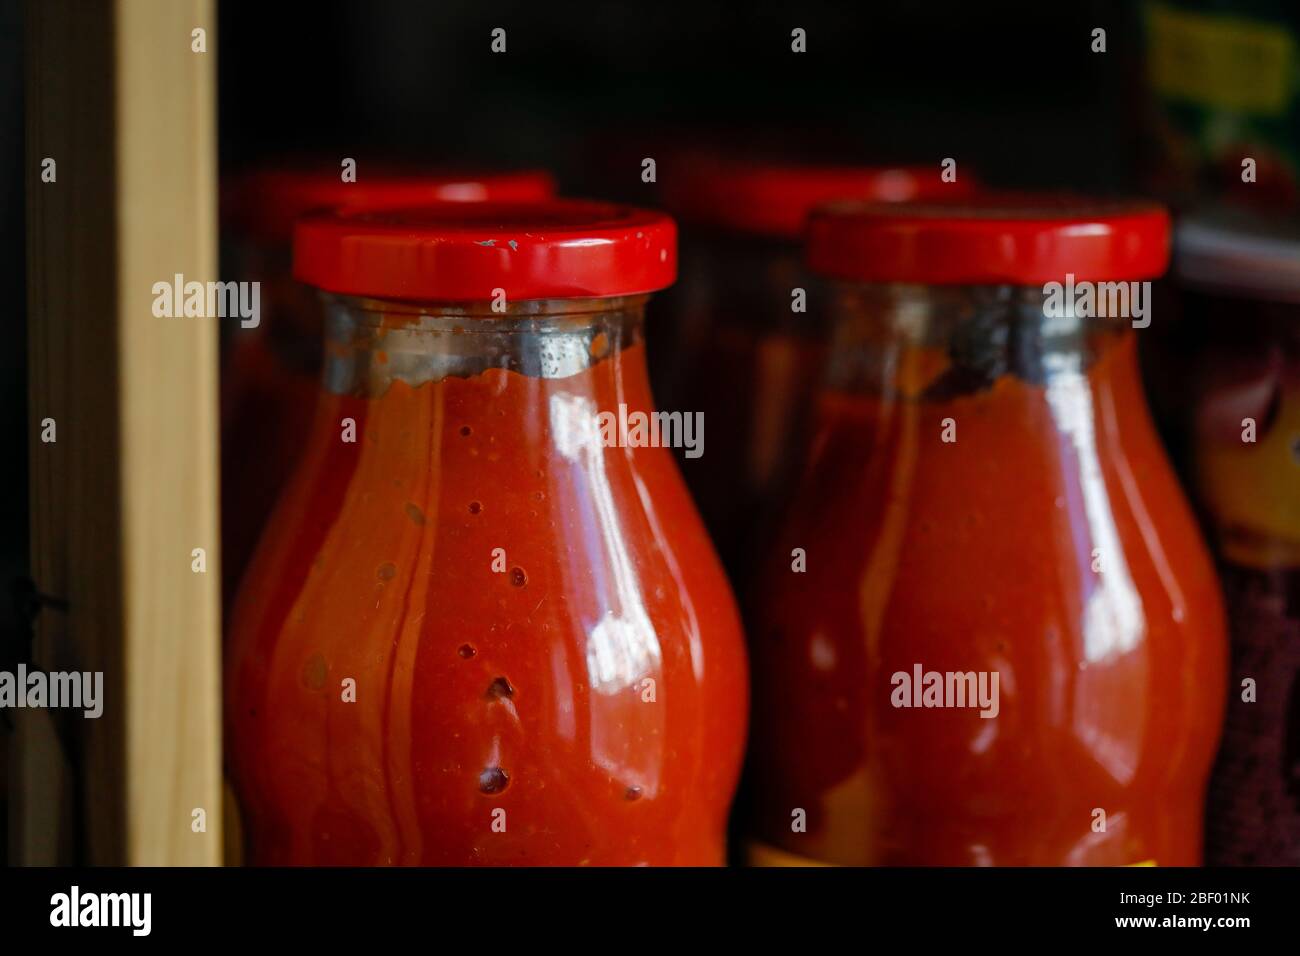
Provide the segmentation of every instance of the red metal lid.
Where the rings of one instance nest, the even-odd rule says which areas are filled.
[[[502,288],[508,301],[528,299],[620,296],[654,291],[670,285],[676,277],[676,225],[667,214],[601,202],[557,199],[531,203],[443,203],[417,207],[350,209],[310,215],[299,220],[294,237],[294,276],[309,284],[337,293],[402,300],[488,301]]]
[[[358,166],[356,182],[342,182],[340,167],[266,167],[235,177],[222,194],[222,213],[226,226],[272,241],[290,241],[294,220],[312,210],[349,206],[391,206],[449,201],[527,201],[550,198],[557,187],[551,174],[540,170],[496,171],[443,170],[363,163]]]
[[[797,240],[802,236],[811,209],[829,200],[844,199],[895,202],[967,197],[975,193],[978,184],[965,173],[955,182],[942,182],[940,166],[870,167],[741,163],[694,157],[680,170],[663,177],[666,204],[682,221],[739,233]]]
[[[926,284],[1009,284],[1034,285],[1063,280],[1067,273],[1080,280],[1131,280],[1158,277],[1168,266],[1170,222],[1166,210],[1157,203],[1142,201],[1097,201],[1068,195],[985,195],[963,203],[883,204],[836,202],[818,208],[810,218],[806,259],[814,272],[838,278],[868,282],[904,282]]]

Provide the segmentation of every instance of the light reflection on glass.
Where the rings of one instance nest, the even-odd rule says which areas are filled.
[[[658,640],[641,598],[641,588],[624,538],[605,468],[605,456],[599,433],[594,403],[584,396],[556,393],[551,396],[549,405],[552,431],[558,451],[580,468],[595,511],[595,531],[600,537],[605,563],[612,577],[611,590],[614,604],[590,630],[587,651],[587,666],[593,690],[607,694],[623,692],[642,676],[657,671],[662,657]]]
[[[579,481],[569,486],[578,496],[568,506],[581,512],[587,533],[571,554],[580,565],[573,573],[608,576],[608,582],[595,592],[608,595],[608,605],[602,609],[573,609],[576,613],[596,611],[602,615],[589,627],[585,647],[585,663],[592,696],[589,710],[591,759],[624,785],[640,787],[645,798],[653,798],[658,790],[659,768],[665,756],[653,742],[662,738],[664,708],[647,705],[664,692],[648,681],[660,677],[662,654],[658,638],[643,601],[642,590],[616,508],[606,466],[606,451],[600,438],[595,403],[586,396],[558,393],[550,395],[548,408],[555,449],[572,464]],[[652,688],[656,698],[644,697]]]
[[[1048,369],[1047,400],[1059,433],[1071,446],[1078,470],[1070,473],[1077,482],[1069,497],[1080,498],[1087,531],[1079,572],[1084,600],[1082,611],[1082,664],[1123,666],[1123,658],[1138,648],[1146,633],[1146,621],[1141,599],[1134,585],[1114,518],[1113,508],[1098,454],[1092,389],[1082,369],[1082,356],[1075,352],[1045,356]],[[1096,761],[1121,785],[1130,782],[1137,769],[1137,752],[1142,728],[1112,724],[1107,700],[1080,691],[1074,702],[1074,727]],[[1090,675],[1085,671],[1079,677],[1080,686],[1087,685]],[[1093,572],[1093,560],[1099,561],[1100,572]],[[1072,518],[1079,513],[1077,508],[1070,508]]]
[[[1083,572],[1092,577],[1092,550],[1097,550],[1101,569],[1085,602],[1083,628],[1085,660],[1093,664],[1131,651],[1145,635],[1146,624],[1141,602],[1127,565],[1098,456],[1091,387],[1082,370],[1082,358],[1076,354],[1058,354],[1045,357],[1049,369],[1047,399],[1059,432],[1070,441],[1078,464],[1077,478],[1091,545]]]
[[[698,681],[704,681],[704,652],[699,619],[675,554],[668,548],[663,548],[662,557],[676,587],[682,610],[684,630],[689,643],[693,676]],[[660,541],[671,540],[659,523],[653,507],[653,499],[640,477],[636,475],[635,482],[639,497],[654,538]]]

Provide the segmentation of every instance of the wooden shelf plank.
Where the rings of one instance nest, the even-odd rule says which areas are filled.
[[[215,14],[212,0],[116,0],[88,5],[71,0],[42,0],[28,4],[28,196],[31,410],[34,424],[49,416],[57,421],[58,442],[46,445],[33,425],[31,456],[33,574],[42,590],[70,600],[67,614],[43,613],[38,625],[37,664],[50,669],[104,670],[106,707],[98,721],[59,714],[59,733],[80,778],[83,858],[94,864],[216,864],[221,857],[219,554],[217,528],[217,319],[154,317],[152,285],[178,274],[200,282],[216,279]],[[207,30],[207,53],[191,51],[191,30]],[[57,182],[41,182],[41,160],[57,160]],[[191,571],[192,549],[206,549],[207,573]],[[192,832],[192,811],[205,810],[206,833]]]

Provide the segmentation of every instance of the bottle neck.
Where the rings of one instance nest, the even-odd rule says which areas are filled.
[[[565,379],[590,369],[605,361],[644,363],[643,349],[632,349],[641,343],[646,295],[599,299],[531,300],[506,306],[495,312],[489,303],[403,303],[324,294],[325,352],[323,387],[332,394],[379,398],[399,381],[414,387],[452,377],[471,378],[496,368],[539,379]]]
[[[1004,285],[940,287],[905,285],[839,285],[834,296],[832,354],[827,375],[831,389],[897,398],[942,401],[987,390],[1005,376],[1029,385],[1048,386],[1064,376],[1087,375],[1096,363],[1131,337],[1131,320],[1117,317],[1081,317],[1069,309],[1061,315],[1046,307],[1042,288]],[[1129,361],[1123,374],[1137,375],[1136,363]]]

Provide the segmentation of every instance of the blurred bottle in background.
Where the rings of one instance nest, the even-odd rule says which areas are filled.
[[[291,244],[294,221],[312,209],[357,205],[381,206],[441,201],[530,200],[551,197],[556,187],[549,173],[533,170],[505,172],[418,169],[404,166],[357,164],[355,181],[344,181],[339,161],[333,158],[315,163],[267,165],[234,177],[224,185],[221,201],[223,274],[230,280],[261,282],[260,311],[257,324],[227,323],[221,375],[223,599],[227,609],[270,511],[308,436],[318,392],[322,355],[322,314],[318,298],[291,276]]]
[[[662,408],[704,412],[706,454],[682,461],[686,478],[738,590],[743,593],[748,554],[764,532],[764,513],[772,509],[797,466],[807,440],[809,404],[824,365],[827,350],[826,297],[821,284],[802,265],[804,223],[812,207],[831,199],[852,198],[894,202],[970,196],[976,189],[973,173],[961,168],[953,181],[945,181],[939,161],[930,166],[883,167],[765,162],[704,154],[680,157],[664,187],[666,205],[677,217],[683,234],[679,284],[665,302],[651,353],[652,380]]]

